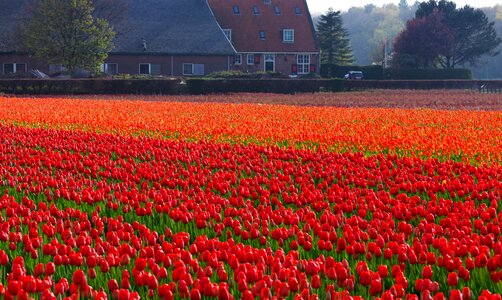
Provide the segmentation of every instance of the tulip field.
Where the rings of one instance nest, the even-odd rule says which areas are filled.
[[[0,299],[407,299],[502,299],[502,96],[471,93],[438,91],[427,94],[434,98],[430,105],[427,95],[402,91],[403,106],[383,104],[386,96],[392,104],[400,92],[346,93],[343,97],[354,97],[359,104],[353,106],[331,94],[293,95],[230,95],[158,97],[28,97],[0,96]],[[315,105],[315,97],[319,97],[322,105]]]

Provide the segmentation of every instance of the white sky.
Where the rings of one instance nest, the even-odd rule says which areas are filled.
[[[325,13],[331,6],[335,10],[347,11],[351,7],[362,7],[368,4],[373,4],[377,6],[381,6],[385,4],[391,3],[398,4],[400,0],[307,0],[309,7],[310,12],[313,14]],[[462,7],[466,4],[473,7],[491,7],[497,4],[502,4],[502,0],[475,0],[477,1],[469,0],[454,0],[458,7]],[[416,1],[414,0],[408,0],[408,3],[411,5]],[[418,1],[423,2],[424,0]]]

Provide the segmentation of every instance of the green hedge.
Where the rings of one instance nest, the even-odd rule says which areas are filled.
[[[343,80],[337,79],[326,80],[306,79],[271,79],[267,80],[253,79],[188,79],[186,83],[186,92],[190,94],[228,93],[240,93],[244,92],[251,93],[280,93],[284,94],[299,93],[312,93],[322,91],[343,91]]]
[[[470,69],[408,69],[390,68],[385,70],[385,79],[417,80],[448,80],[453,79],[464,80],[468,80],[472,79],[472,73]]]
[[[461,80],[466,79],[472,79],[472,74],[471,70],[467,69],[409,69],[391,68],[383,69],[382,66],[377,65],[365,66],[342,66],[330,64],[323,64],[321,67],[321,76],[325,78],[342,78],[350,71],[362,71],[364,75],[364,79],[371,80],[442,80],[457,79]]]
[[[322,64],[320,71],[321,77],[326,78],[344,78],[345,74],[346,74],[350,71],[362,71],[364,75],[364,79],[375,80],[383,79],[383,70],[382,66],[377,65],[365,66],[342,66],[331,64]]]
[[[235,93],[280,93],[284,94],[326,92],[334,92],[356,90],[387,89],[471,89],[483,91],[502,91],[502,81],[495,80],[368,80],[320,79],[216,79],[190,78],[185,82],[178,80],[152,79],[148,80],[103,80],[99,79],[47,80],[34,79],[28,80],[23,79],[19,80],[9,79],[0,81],[0,93],[17,94],[155,94],[212,94]]]
[[[57,79],[5,79],[0,81],[0,92],[4,93],[19,94],[176,94],[181,93],[180,86],[180,80],[174,79],[167,80],[163,79],[149,80],[151,79],[129,79],[125,80],[119,79],[69,79],[65,80]]]

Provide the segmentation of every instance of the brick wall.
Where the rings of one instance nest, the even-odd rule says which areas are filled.
[[[297,65],[297,54],[287,53],[276,53],[275,56],[275,72],[279,72],[284,74],[289,75],[293,74],[293,65]],[[256,72],[265,72],[265,54],[253,54],[260,58],[254,59],[254,63],[251,65],[247,65],[247,54],[243,52],[242,57],[242,63],[238,65],[234,64],[230,67],[234,70],[251,73]],[[319,61],[319,54],[310,54],[310,64],[315,66],[315,73],[319,74],[319,70],[320,66]]]
[[[152,55],[115,55],[111,54],[105,61],[105,63],[114,63],[118,64],[118,73],[125,74],[139,74],[140,63],[160,65],[160,75],[169,76],[183,76],[183,63],[194,64],[204,64],[204,75],[214,72],[229,70],[230,63],[233,61],[233,57],[225,56],[184,56]],[[17,64],[26,64],[26,71],[28,72],[32,69],[37,69],[45,73],[49,74],[49,66],[45,63],[38,61],[29,55],[5,54],[0,54],[0,74],[4,74],[4,64],[16,63]]]

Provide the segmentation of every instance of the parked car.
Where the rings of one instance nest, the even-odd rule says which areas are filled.
[[[346,79],[355,79],[360,80],[364,79],[364,76],[362,71],[350,71],[343,77]]]

